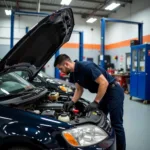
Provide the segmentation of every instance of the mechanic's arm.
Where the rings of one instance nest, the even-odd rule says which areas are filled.
[[[95,101],[99,103],[105,94],[108,86],[109,84],[105,77],[101,74],[95,81],[95,82],[99,84],[98,92],[95,98]]]
[[[75,83],[76,89],[74,95],[72,99],[73,102],[76,103],[82,95],[84,90],[83,91],[83,87],[82,87],[77,83]]]

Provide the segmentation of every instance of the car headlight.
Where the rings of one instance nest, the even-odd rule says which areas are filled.
[[[75,128],[63,131],[62,134],[66,141],[71,145],[77,147],[85,146],[89,146],[100,142],[106,138],[108,137],[108,135],[105,131],[98,127],[94,125],[82,125]]]

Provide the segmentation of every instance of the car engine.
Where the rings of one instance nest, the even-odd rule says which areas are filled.
[[[80,124],[82,124],[91,123],[99,126],[109,134],[110,133],[112,128],[111,127],[110,122],[101,110],[97,110],[90,112],[87,113],[84,111],[87,106],[89,103],[89,102],[81,98],[75,105],[73,108],[71,108],[67,113],[63,108],[64,102],[72,100],[71,99],[71,97],[60,95],[58,97],[58,93],[56,93],[52,92],[47,95],[49,97],[41,97],[43,98],[36,100],[33,104],[33,102],[30,104],[24,104],[20,106],[17,107],[17,109],[22,109],[26,111],[31,112],[36,114],[45,116],[56,119],[60,121],[67,122],[75,125]],[[55,98],[54,96],[55,94]]]
[[[81,99],[75,104],[74,108],[72,108],[69,112],[65,112],[63,108],[64,103],[71,100],[71,97],[66,95],[61,95],[57,92],[50,92],[45,96],[35,100],[34,102],[30,103],[22,104],[18,106],[15,106],[16,108],[31,112],[38,114],[47,116],[53,118],[63,121],[67,122],[74,119],[76,117],[80,117],[84,115],[85,113],[84,111],[86,106],[87,106],[89,102],[83,99]],[[68,121],[65,121],[65,120],[67,117]]]

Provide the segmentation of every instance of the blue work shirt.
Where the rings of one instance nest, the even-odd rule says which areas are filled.
[[[87,89],[92,93],[97,93],[98,91],[99,84],[94,81],[97,79],[102,73],[108,82],[109,83],[111,83],[115,81],[115,79],[101,67],[92,62],[88,61],[84,61],[80,62],[81,61],[76,61],[75,64],[75,68],[74,72],[71,73],[71,78],[73,78],[69,80],[75,83],[79,83],[78,84],[86,89]]]

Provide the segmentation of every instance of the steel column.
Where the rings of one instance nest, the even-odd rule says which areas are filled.
[[[104,63],[105,49],[105,26],[106,24],[104,19],[102,17],[101,22],[101,54],[102,56],[100,58],[100,64],[103,68],[104,66],[105,68]]]
[[[58,70],[55,66],[55,78],[60,78],[59,69]],[[56,60],[57,56],[59,56],[60,53],[59,50],[55,53],[55,58]]]
[[[14,23],[15,15],[13,10],[11,13],[10,20],[11,20],[11,24],[10,37],[10,49],[13,47],[14,43]]]
[[[27,15],[32,16],[36,15],[43,16],[48,16],[50,14],[45,13],[31,12],[19,11],[15,11],[15,14],[18,15],[25,15],[29,16]]]
[[[112,18],[102,18],[106,23],[106,21],[109,22],[115,22],[129,24],[136,24],[134,25],[143,24],[140,22],[128,21],[124,20],[120,20]]]
[[[83,37],[83,35],[84,37],[83,32],[79,32],[79,61],[83,61],[84,48]]]

